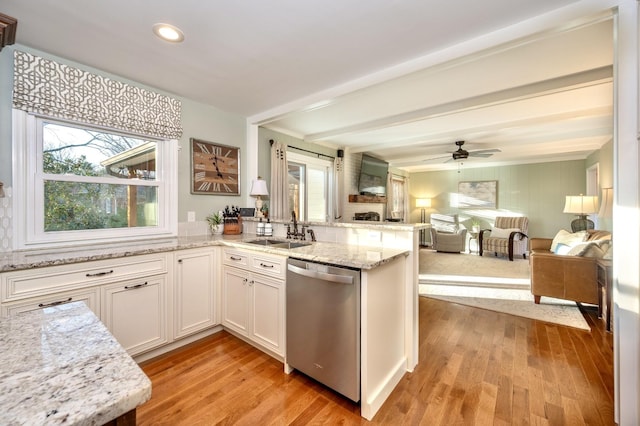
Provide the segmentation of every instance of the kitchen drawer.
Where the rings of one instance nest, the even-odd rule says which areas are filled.
[[[99,292],[96,287],[92,289],[81,289],[69,292],[64,292],[43,296],[20,300],[20,301],[2,305],[1,312],[2,317],[12,316],[18,314],[52,306],[56,306],[68,303],[80,301],[84,302],[99,318],[100,316]]]
[[[1,299],[3,303],[41,295],[104,284],[116,281],[152,275],[167,273],[167,255],[163,254],[156,254],[77,263],[73,264],[36,268],[28,270],[8,272],[0,274],[0,285]]]
[[[253,253],[251,256],[251,267],[252,271],[281,279],[286,279],[286,257],[273,255],[269,255],[258,253]]]
[[[223,263],[227,265],[234,266],[242,268],[249,268],[251,260],[250,259],[251,255],[247,252],[239,250],[227,249],[223,249]]]

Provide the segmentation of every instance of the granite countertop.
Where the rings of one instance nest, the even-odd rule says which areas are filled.
[[[293,249],[286,249],[256,245],[247,242],[259,238],[252,234],[241,234],[239,235],[202,235],[144,241],[122,244],[104,244],[45,250],[19,251],[0,253],[0,272],[19,270],[99,260],[119,258],[128,256],[167,252],[177,250],[213,246],[224,246],[240,248],[309,260],[363,269],[371,269],[409,253],[407,249],[394,249],[323,242],[314,242],[307,246]],[[274,238],[284,241],[290,241],[280,238]]]
[[[151,382],[90,309],[82,301],[29,312],[0,320],[0,408],[0,425],[41,425],[97,425],[106,423],[128,412],[150,399],[151,393]]]
[[[362,228],[379,230],[400,231],[411,231],[425,229],[432,227],[429,223],[412,223],[396,222],[364,221],[327,222],[300,221],[298,223],[299,226],[329,227],[342,228]],[[243,218],[243,221],[252,222],[258,222],[260,218],[251,217]],[[280,223],[284,224],[291,223],[287,220],[281,220],[271,219],[272,224]]]

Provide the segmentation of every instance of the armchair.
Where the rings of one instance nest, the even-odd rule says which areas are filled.
[[[479,234],[479,255],[482,256],[484,251],[494,252],[496,257],[498,253],[508,255],[509,261],[513,261],[514,255],[521,255],[526,259],[528,232],[528,217],[496,217],[493,229],[489,229],[481,230]]]
[[[460,226],[457,214],[453,215],[439,214],[434,214],[431,214],[431,227],[430,231],[431,235],[432,248],[437,251],[442,252],[457,253],[465,251],[466,245],[466,228]]]

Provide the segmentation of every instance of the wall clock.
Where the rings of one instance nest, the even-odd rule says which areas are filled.
[[[192,138],[190,139],[191,151],[191,193],[196,194],[225,195],[240,195],[239,167],[240,161],[240,148],[220,144]]]

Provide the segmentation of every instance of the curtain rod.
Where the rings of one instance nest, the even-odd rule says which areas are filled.
[[[326,157],[332,160],[336,159],[334,158],[336,157],[320,153],[305,149],[296,147],[297,146],[289,146],[288,144],[287,148],[295,149],[301,151],[302,151],[316,155],[319,157],[321,156]],[[270,145],[273,145],[274,141],[273,139],[269,140]]]

